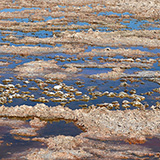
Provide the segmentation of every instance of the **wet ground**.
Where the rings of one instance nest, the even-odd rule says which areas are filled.
[[[44,104],[51,107],[60,105],[75,111],[82,109],[87,110],[92,110],[92,108],[104,107],[112,111],[134,109],[141,111],[148,110],[160,110],[160,43],[159,2],[155,0],[152,4],[145,0],[141,5],[134,1],[130,4],[119,1],[97,2],[85,1],[73,2],[35,1],[4,0],[0,7],[0,104],[6,107],[12,107],[24,105],[33,107],[37,104]],[[0,158],[16,157],[18,153],[22,153],[21,157],[30,159],[31,157],[49,159],[52,154],[40,154],[35,157],[28,154],[34,152],[30,149],[39,148],[43,148],[45,151],[47,140],[41,140],[37,142],[32,139],[37,138],[53,138],[59,135],[77,137],[86,130],[81,126],[76,118],[67,118],[49,119],[36,115],[45,125],[38,127],[31,124],[35,117],[29,115],[24,117],[19,115],[17,109],[17,115],[13,115],[4,112],[0,113],[1,118],[0,127]],[[122,140],[105,140],[104,143],[114,145],[118,144],[117,148],[125,145],[123,152],[129,147],[132,152],[128,152],[128,155],[122,156],[118,156],[117,159],[129,158],[134,159],[150,158],[154,159],[159,158],[160,147],[159,130],[159,120],[157,120],[157,131],[152,138],[147,138],[146,142],[142,144],[136,144],[137,149],[144,154],[136,153],[131,148],[135,145]],[[86,140],[82,139],[80,145],[87,154],[86,157],[75,153],[76,157],[82,159],[94,157],[98,159],[102,158],[102,150],[89,151],[89,148],[94,147],[90,144],[92,140],[87,141],[86,146],[84,144]],[[115,154],[120,155],[120,151],[112,148],[110,148]],[[18,130],[27,128],[33,131],[20,131]],[[96,145],[98,140],[93,140],[93,144]],[[21,120],[18,122],[12,122],[12,117],[16,121]],[[35,123],[41,124],[41,122],[35,120]],[[18,123],[20,126],[14,125],[11,123]],[[69,159],[68,152],[65,159]],[[108,154],[108,158],[115,158]],[[136,5],[137,11],[133,10]],[[145,9],[146,15],[142,14]],[[74,155],[69,158],[74,159]],[[84,147],[88,147],[85,151]],[[154,12],[151,11],[154,7]]]

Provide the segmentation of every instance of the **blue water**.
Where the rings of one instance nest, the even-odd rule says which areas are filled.
[[[129,16],[133,15],[127,12],[121,13],[116,13],[111,11],[109,12],[102,12],[98,13],[98,16],[103,15],[101,16],[105,15],[109,16],[110,15],[115,15],[119,16],[126,15],[131,15]]]

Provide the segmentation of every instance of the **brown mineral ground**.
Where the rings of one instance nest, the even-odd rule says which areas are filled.
[[[22,106],[10,107],[1,106],[0,109],[1,117],[17,117],[21,118],[30,117],[38,117],[41,119],[50,120],[59,119],[70,120],[74,121],[77,126],[82,127],[82,129],[88,132],[90,132],[97,133],[97,137],[99,136],[105,138],[115,135],[118,136],[134,137],[139,136],[154,135],[158,134],[160,130],[159,126],[160,118],[159,120],[160,111],[158,110],[145,110],[141,111],[137,109],[131,110],[120,111],[120,110],[115,111],[111,111],[104,107],[94,108],[96,107],[92,106],[93,109],[82,109],[74,110],[74,111],[66,107],[59,106],[55,107],[49,107],[44,104],[37,104],[37,105],[33,107],[25,105]],[[30,122],[31,126],[32,126],[33,121]],[[40,121],[35,119],[34,119],[34,121]]]
[[[104,56],[109,57],[113,57],[119,55],[126,57],[139,58],[145,56],[143,55],[150,57],[154,56],[154,54],[153,53],[141,51],[137,49],[136,50],[132,49],[119,48],[117,49],[112,49],[108,47],[104,49],[92,49],[91,52],[87,52],[81,53],[78,54],[79,57],[86,57],[90,56],[91,57],[99,56],[106,57]]]
[[[78,11],[84,13],[84,12],[88,13],[93,12],[103,12],[110,11],[122,13],[124,12],[128,12],[134,14],[133,18],[140,18],[145,19],[143,18],[152,19],[158,19],[159,17],[159,10],[160,10],[159,6],[159,1],[155,0],[151,2],[152,1],[146,0],[142,0],[140,4],[137,0],[132,0],[131,2],[126,0],[127,1],[110,0],[106,1],[104,0],[100,1],[96,0],[87,0],[83,1],[83,0],[78,1],[74,1],[74,0],[68,2],[67,0],[54,1],[52,0],[51,1],[45,0],[34,1],[34,2],[30,0],[23,0],[19,1],[19,0],[14,3],[13,4],[11,0],[4,0],[2,4],[1,5],[1,9],[8,8],[11,6],[14,8],[18,8],[27,7],[25,8],[37,7],[44,8],[43,11],[38,15],[44,14],[48,14],[47,10],[45,8],[51,7],[51,11],[59,10],[64,11],[70,11],[70,10],[75,12]],[[66,8],[62,8],[57,6],[57,4],[59,4],[63,6],[67,6]],[[86,5],[91,4],[92,4],[93,7],[91,8]],[[41,19],[41,15],[36,17],[40,17]]]
[[[69,136],[57,136],[57,137],[46,139],[38,139],[34,138],[33,140],[36,140],[41,141],[47,144],[48,148],[46,149],[40,149],[42,150],[36,149],[32,150],[30,154],[29,152],[27,156],[28,160],[33,158],[38,159],[41,157],[45,157],[47,159],[53,158],[56,159],[131,159],[135,159],[139,157],[153,157],[156,153],[158,158],[159,157],[159,153],[151,151],[149,148],[147,148],[136,145],[132,146],[121,142],[121,141],[117,142],[113,140],[114,141],[102,141],[91,139],[85,138],[82,136],[71,137]]]
[[[59,159],[73,159],[77,158],[81,159],[85,158],[94,159],[97,157],[107,159],[107,158],[112,159],[132,158],[143,157],[154,157],[155,154],[159,156],[159,153],[152,151],[148,148],[136,145],[132,146],[127,143],[138,143],[138,144],[146,142],[146,137],[159,135],[160,129],[159,125],[160,123],[160,111],[156,109],[152,110],[145,110],[141,111],[136,109],[135,110],[115,111],[110,111],[104,107],[96,108],[92,106],[92,109],[85,109],[72,110],[66,107],[59,106],[55,107],[49,107],[43,104],[38,104],[33,107],[24,105],[22,106],[11,107],[9,108],[4,106],[0,107],[1,117],[17,117],[21,118],[30,117],[39,117],[34,119],[30,121],[30,125],[35,128],[21,128],[10,130],[11,134],[21,135],[26,136],[37,136],[36,129],[38,127],[44,127],[45,123],[44,121],[40,121],[40,119],[47,120],[61,119],[74,121],[73,122],[79,127],[86,131],[75,137],[59,135],[59,136],[47,138],[40,138],[36,137],[31,140],[35,141],[39,141],[47,144],[47,148],[43,149],[33,149],[20,154],[24,154],[27,159],[38,159],[42,157],[45,159],[52,159],[50,158]],[[121,141],[126,141],[126,143]]]
[[[45,61],[41,60],[37,60],[39,61],[34,61],[18,66],[13,70],[18,73],[18,76],[25,77],[42,77],[56,79],[65,79],[70,76],[80,71],[81,70],[74,67],[70,67],[66,69],[62,68],[61,68],[55,63],[58,63],[54,60]]]
[[[31,55],[40,56],[45,54],[54,53],[58,53],[60,52],[68,54],[76,54],[80,52],[83,52],[84,50],[84,49],[80,47],[82,46],[78,46],[75,48],[74,46],[70,45],[66,45],[68,44],[64,45],[64,47],[56,47],[52,48],[46,47],[42,47],[34,46],[36,47],[24,46],[17,46],[19,47],[14,46],[10,46],[4,45],[0,46],[0,53],[3,54],[9,54],[25,56]]]
[[[39,55],[51,53],[63,52],[64,49],[62,49],[64,48],[60,49],[57,47],[53,48],[41,47],[34,46],[36,47],[23,46],[15,47],[17,46],[12,46],[2,45],[4,46],[0,46],[0,53],[3,54],[9,54],[20,55],[24,56],[33,55]]]
[[[30,126],[33,128],[39,128],[44,127],[47,123],[48,122],[42,121],[39,120],[41,119],[34,117],[34,119],[29,122]]]
[[[82,68],[120,68],[125,69],[137,67],[140,68],[149,68],[153,65],[152,64],[148,64],[137,62],[127,62],[128,61],[133,61],[131,60],[133,59],[129,59],[127,60],[127,58],[125,63],[125,59],[124,61],[122,60],[124,62],[118,63],[110,63],[98,64],[95,62],[78,63],[72,63],[63,65],[63,67],[67,67]]]
[[[159,78],[160,76],[160,71],[140,71],[133,74],[128,75],[130,74],[126,75],[128,74],[124,74],[124,77],[138,77],[151,78]]]
[[[103,47],[110,46],[114,47],[129,46],[141,46],[149,48],[160,48],[160,43],[159,36],[160,31],[158,30],[147,30],[141,31],[143,30],[137,31],[138,30],[128,31],[122,31],[108,32],[104,32],[94,31],[90,28],[87,33],[85,32],[71,33],[67,31],[63,32],[62,33],[61,37],[46,38],[27,37],[27,35],[25,38],[19,39],[15,36],[11,35],[12,36],[7,36],[4,40],[10,41],[16,44],[40,44],[38,43],[53,45],[56,43],[79,43],[91,45],[100,46],[105,46]]]
[[[6,62],[0,61],[0,66],[7,66],[11,63]]]
[[[160,10],[160,0],[106,0],[36,0],[3,0],[0,4],[0,105],[0,151],[1,149],[0,158],[9,159],[32,159],[36,160],[61,159],[88,159],[92,160],[111,159],[160,159],[160,85],[160,73],[159,69],[160,63],[160,32],[159,28]],[[65,128],[57,134],[52,132],[55,128],[47,128],[48,126],[53,127],[48,123],[55,121],[65,121],[65,123],[72,122],[75,128],[81,130],[79,134],[71,133],[65,134]],[[31,147],[31,143],[37,143],[37,146]],[[19,149],[22,144],[24,144],[23,150]],[[50,129],[49,134],[43,133]],[[57,123],[56,129],[59,131]]]
[[[120,68],[114,68],[113,70],[107,73],[103,73],[91,75],[88,77],[96,79],[107,80],[107,79],[110,80],[115,80],[121,78],[121,76],[124,70]]]
[[[0,126],[10,127],[7,129],[10,130],[10,134],[21,136],[25,136],[27,137],[19,137],[19,139],[23,139],[24,138],[24,139],[29,136],[36,136],[39,134],[35,131],[38,131],[40,128],[45,126],[47,122],[41,121],[37,118],[35,117],[32,121],[31,119],[29,123],[23,120],[10,119],[6,118],[1,118],[0,121]]]
[[[20,128],[18,129],[14,129],[10,131],[10,134],[14,134],[22,136],[37,136],[36,129],[34,128]]]
[[[104,80],[111,79],[111,80],[116,79],[131,77],[138,78],[142,78],[140,77],[147,78],[153,78],[155,79],[160,77],[160,72],[158,71],[140,71],[133,74],[129,74],[123,73],[123,69],[117,68],[113,68],[113,70],[107,73],[94,74],[89,76],[91,78]],[[152,81],[154,81],[153,79]]]
[[[4,118],[3,120],[1,117],[0,122],[0,126],[8,126],[12,128],[19,128],[24,125],[27,123],[25,122],[20,120],[16,120],[12,119],[12,120]]]
[[[89,23],[93,22],[91,20],[97,21],[95,22],[98,24],[82,25],[76,25],[74,24],[70,25],[66,25],[70,20],[71,18],[66,19],[66,18],[61,19],[61,21],[57,20],[50,20],[46,22],[39,22],[35,23],[31,22],[27,23],[23,22],[16,22],[4,21],[0,21],[0,29],[2,29],[3,30],[5,26],[5,29],[13,31],[22,31],[25,33],[30,32],[34,32],[44,30],[44,29],[48,31],[63,30],[63,31],[67,30],[80,29],[87,29],[91,28],[95,29],[101,26],[104,27],[108,27],[109,29],[113,29],[117,30],[119,29],[126,28],[126,26],[116,22],[117,21],[110,18],[100,17],[91,15],[90,20],[86,19],[80,19],[81,21],[85,21]],[[58,12],[56,17],[58,17],[67,16],[67,13]],[[10,17],[10,15],[9,18],[20,18],[18,16],[14,16],[14,14],[15,12],[10,14],[13,15]],[[86,16],[81,13],[74,16]],[[7,16],[6,16],[2,18],[7,19],[9,17]],[[71,16],[72,13],[68,15],[68,16],[72,17],[73,15]],[[50,13],[51,16],[54,17],[53,14]],[[20,11],[20,16],[22,16],[22,14]],[[2,32],[4,34],[8,34],[3,32]],[[23,17],[21,18],[25,18],[27,17]],[[1,14],[4,12],[2,12],[0,13]],[[5,15],[6,13],[6,12],[4,13]],[[35,18],[37,16],[36,14]],[[32,16],[31,18],[33,19]],[[43,17],[42,20],[44,19]],[[57,26],[52,26],[55,25]],[[38,20],[40,20],[39,18]],[[102,20],[103,18],[103,22]],[[39,13],[39,10],[38,11]],[[3,15],[0,15],[1,16]]]

